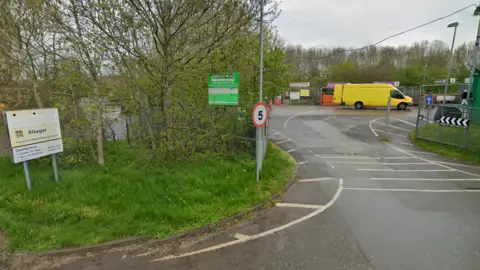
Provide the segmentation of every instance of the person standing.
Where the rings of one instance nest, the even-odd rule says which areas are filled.
[[[467,90],[464,90],[464,91],[461,96],[462,99],[461,104],[462,105],[468,105],[468,94]]]

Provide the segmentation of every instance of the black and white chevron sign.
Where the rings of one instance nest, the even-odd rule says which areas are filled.
[[[468,127],[469,123],[469,119],[450,117],[442,116],[440,119],[440,124],[445,125],[455,126],[462,127]]]

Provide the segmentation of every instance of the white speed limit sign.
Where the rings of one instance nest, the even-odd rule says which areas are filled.
[[[264,126],[265,125],[268,118],[268,111],[266,103],[260,102],[258,103],[257,103],[253,110],[252,115],[252,119],[255,126],[260,127]]]

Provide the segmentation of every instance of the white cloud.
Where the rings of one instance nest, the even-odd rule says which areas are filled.
[[[475,0],[377,0],[283,0],[280,5],[282,13],[275,23],[281,36],[285,39],[288,44],[300,44],[306,47],[316,46],[320,47],[327,46],[345,46],[360,47],[380,40],[386,37],[427,22],[449,14],[466,6],[475,3]],[[457,44],[467,41],[474,41],[480,17],[473,17],[474,6],[453,16],[425,27],[391,39],[382,44],[387,45],[407,45],[417,41],[439,39],[451,44],[453,29],[445,28],[449,23],[457,21],[459,25],[457,33]]]

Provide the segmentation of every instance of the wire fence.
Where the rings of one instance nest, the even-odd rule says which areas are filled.
[[[458,105],[434,105],[436,106],[422,104],[418,110],[416,133],[416,137],[422,139],[463,148],[475,151],[480,151],[480,108],[476,107],[470,107]]]

